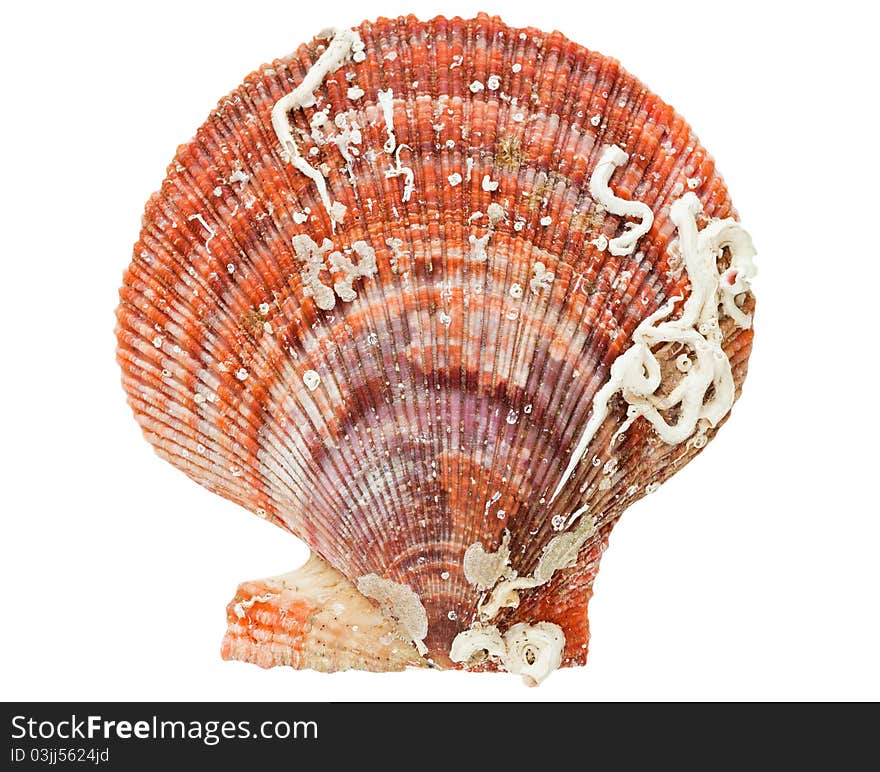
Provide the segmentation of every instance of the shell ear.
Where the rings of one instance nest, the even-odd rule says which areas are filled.
[[[428,666],[413,644],[400,635],[394,620],[389,620],[342,575],[313,552],[306,564],[292,572],[267,579],[242,583],[227,608],[227,631],[221,647],[222,659],[246,661],[266,668],[280,665],[329,672],[356,669],[378,672],[402,670],[410,666]]]

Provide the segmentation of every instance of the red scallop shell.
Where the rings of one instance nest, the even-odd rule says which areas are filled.
[[[634,328],[669,297],[688,293],[687,276],[669,271],[667,248],[675,234],[668,207],[689,188],[698,194],[706,219],[732,215],[731,201],[714,163],[682,118],[613,60],[573,43],[560,33],[510,27],[482,14],[474,19],[383,19],[357,27],[367,57],[328,74],[316,91],[317,105],[289,113],[301,151],[311,164],[324,166],[330,196],[348,209],[335,231],[312,182],[284,159],[270,119],[273,105],[300,82],[328,43],[318,38],[253,73],[218,104],[191,141],[179,147],[160,189],[149,200],[117,307],[118,356],[129,401],[146,438],[162,456],[202,485],[293,532],[350,582],[370,573],[412,587],[428,612],[428,656],[447,666],[451,640],[474,621],[479,594],[463,577],[463,552],[476,541],[494,550],[509,529],[512,567],[528,576],[554,530],[553,521],[587,502],[600,527],[576,561],[496,620],[503,629],[517,622],[551,621],[565,630],[564,666],[585,662],[588,636],[586,606],[609,531],[624,508],[689,461],[697,448],[665,445],[639,420],[611,452],[608,440],[625,417],[625,404],[616,404],[572,479],[552,506],[548,503],[612,363],[629,345]],[[291,242],[300,233],[342,251],[363,240],[376,249],[377,275],[355,281],[356,299],[322,311],[304,291],[302,266]],[[612,177],[615,195],[645,202],[654,212],[654,224],[633,255],[613,257],[590,242],[621,232],[622,219],[597,209],[587,187],[603,146],[623,147],[630,159]],[[330,118],[350,110],[363,136],[350,178],[337,145],[313,141],[309,120],[328,105]],[[403,201],[404,178],[385,176],[394,158],[383,151],[386,128],[377,92],[393,90],[395,139],[413,150],[401,156],[414,173],[414,195]],[[753,333],[726,325],[724,343],[739,393]],[[488,241],[486,263],[474,262],[470,238],[485,236],[490,203],[506,211]],[[554,275],[549,287],[533,292],[529,286],[538,260]],[[617,459],[610,486],[598,487],[612,454]],[[321,381],[313,391],[303,381],[314,370]],[[486,174],[499,188],[483,189]]]

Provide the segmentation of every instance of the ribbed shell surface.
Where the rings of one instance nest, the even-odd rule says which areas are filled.
[[[145,435],[159,454],[202,485],[291,531],[352,581],[372,573],[412,587],[428,612],[428,653],[444,664],[453,638],[473,622],[481,593],[463,576],[462,559],[469,544],[495,550],[509,530],[512,568],[527,576],[562,521],[587,502],[599,528],[572,566],[523,596],[519,608],[502,611],[499,622],[552,621],[567,631],[563,665],[584,661],[587,641],[586,602],[610,528],[624,509],[700,451],[691,444],[666,445],[640,420],[612,447],[611,437],[626,415],[626,404],[616,402],[575,473],[551,506],[550,500],[612,363],[630,344],[634,328],[673,295],[688,295],[687,275],[670,265],[668,248],[675,235],[668,207],[689,190],[703,202],[703,219],[732,216],[731,202],[712,161],[682,118],[612,60],[553,33],[510,28],[494,17],[470,19],[382,20],[357,27],[366,55],[329,73],[315,91],[316,103],[288,115],[304,159],[323,172],[331,199],[347,207],[343,221],[333,224],[313,182],[284,158],[271,122],[272,106],[298,85],[328,44],[320,37],[251,74],[218,104],[191,141],[179,147],[159,192],[150,197],[118,307],[118,356],[129,401]],[[292,245],[299,234],[357,260],[351,245],[362,240],[375,251],[376,272],[352,281],[355,298],[323,311],[306,291],[303,260]],[[610,181],[617,197],[645,202],[654,213],[653,225],[633,254],[615,257],[600,245],[623,231],[624,221],[596,204],[589,192],[589,179],[607,145],[617,145],[630,155]],[[738,394],[753,332],[721,324]],[[339,114],[363,134],[347,161],[339,145]],[[393,129],[400,156],[383,150],[390,129],[378,95],[393,94]],[[405,201],[406,174],[388,174],[398,164],[412,169],[413,192]],[[329,106],[327,130],[316,133],[313,117]],[[503,218],[490,225],[489,204],[502,206]],[[329,287],[338,276],[324,265],[320,279]]]

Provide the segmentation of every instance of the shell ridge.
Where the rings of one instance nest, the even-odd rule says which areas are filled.
[[[485,385],[484,411],[490,407],[489,399],[496,399],[501,390],[499,361],[503,354],[503,332],[506,328],[500,309],[497,318],[490,304],[482,299],[487,298],[494,283],[493,269],[500,258],[499,240],[496,236],[493,243],[490,237],[487,262],[474,267],[474,272],[482,275],[480,311],[478,325],[481,331],[480,345],[475,354],[479,361],[482,352],[488,350],[492,355],[492,367]],[[482,451],[490,437],[490,428],[494,419],[482,420],[483,432],[477,439],[480,447],[478,459],[479,466],[473,497],[469,497],[468,510],[476,514],[473,530],[467,537],[468,542],[484,538],[487,531],[493,542],[500,538],[500,531],[507,523],[503,521],[496,523],[488,519],[488,510],[478,503],[477,494],[481,491],[494,498],[495,494],[491,470],[498,469],[495,463],[503,432],[495,432],[495,440],[491,449]],[[489,49],[497,38],[492,27],[484,33],[487,43],[481,50],[475,50],[479,36],[479,20],[476,20],[474,33],[466,36],[469,48],[465,49],[466,79],[470,84],[482,84],[489,79]],[[483,190],[481,181],[487,172],[492,180],[500,176],[494,173],[494,153],[488,169],[483,163],[484,149],[482,145],[476,152],[478,159],[471,171],[469,185],[471,191],[478,190],[477,200],[480,212],[486,210],[492,198],[492,192]],[[470,105],[464,116],[465,122],[475,110],[472,105],[479,104],[484,112],[489,99],[486,87],[475,92],[469,88],[466,103]],[[510,260],[505,257],[505,278],[499,283],[503,289],[507,287],[507,275],[510,269]],[[484,381],[483,367],[477,366],[478,383]],[[468,207],[468,222],[473,211]],[[473,146],[469,151],[469,157],[474,154]],[[483,219],[476,221],[482,226]],[[483,81],[479,76],[485,72]],[[494,337],[489,338],[494,328]],[[506,217],[512,214],[506,210]]]
[[[502,102],[498,110],[497,131],[492,137],[492,155],[491,178],[503,182],[498,194],[506,194],[505,224],[496,241],[496,254],[504,254],[503,296],[509,304],[512,296],[518,308],[503,314],[496,328],[497,356],[493,380],[496,384],[495,390],[502,393],[504,397],[498,422],[503,429],[497,433],[489,468],[504,467],[498,462],[505,453],[505,448],[509,449],[508,459],[515,462],[517,458],[517,441],[518,431],[505,428],[513,420],[517,426],[520,419],[521,399],[515,377],[522,349],[522,341],[528,337],[537,316],[531,312],[533,302],[532,293],[522,289],[516,294],[513,287],[528,287],[528,273],[531,261],[524,245],[512,237],[513,232],[509,224],[516,220],[520,198],[521,164],[510,170],[498,162],[499,144],[508,137],[519,137],[508,101],[506,107]],[[507,526],[520,520],[524,514],[524,504],[512,489],[521,471],[508,466],[506,476],[501,479],[500,492],[506,516],[500,525]],[[505,30],[503,47],[498,58],[503,62],[511,61],[511,54],[520,35],[517,30]],[[508,72],[502,71],[500,75],[499,99],[503,99]],[[497,543],[501,536],[499,526],[490,530],[493,543]],[[486,84],[490,89],[493,74],[489,71]],[[522,153],[527,154],[532,147],[527,144]],[[492,40],[497,41],[498,35],[493,31]],[[478,531],[473,537],[483,536]],[[497,44],[492,50],[498,52]],[[507,418],[502,417],[507,409]],[[508,318],[515,313],[515,319]]]
[[[389,491],[389,488],[396,488],[396,486],[385,486],[385,493],[379,496],[381,503],[378,508],[386,513],[385,517],[392,511],[394,511],[394,504],[398,502],[393,492]],[[362,289],[365,298],[361,309],[363,314],[367,317],[371,326],[378,329],[379,327],[372,315],[372,311],[371,294],[372,288]],[[387,458],[390,454],[389,438],[385,435],[384,428],[380,426],[379,431]],[[377,495],[374,491],[367,489],[366,491],[363,485],[352,493],[360,492],[363,495],[371,496],[375,501]],[[356,207],[363,210],[363,205],[358,191],[356,197]],[[369,413],[381,408],[381,405],[373,401],[370,406],[372,410]],[[354,209],[355,205],[350,196],[347,198],[349,209]],[[351,343],[357,352],[356,342],[351,338]],[[348,196],[350,192],[348,189],[353,186],[344,185]],[[374,533],[370,535],[374,538],[378,538],[378,534]],[[361,475],[354,475],[355,478],[359,479]],[[378,522],[382,522],[383,518],[379,518]],[[372,247],[376,248],[375,243]]]
[[[420,292],[412,287],[418,282],[426,286],[432,271],[432,260],[421,224],[427,221],[427,212],[423,204],[425,191],[420,152],[414,169],[416,199],[404,202],[402,188],[395,182],[392,186],[386,183],[395,218],[402,229],[405,250],[410,257],[405,275],[407,290],[402,300],[404,309],[412,306],[419,333],[418,344],[422,356],[429,355],[431,359],[417,362],[413,375],[413,385],[417,408],[422,408],[425,420],[419,427],[423,437],[427,438],[425,450],[416,469],[424,473],[430,466],[429,448],[437,448],[436,418],[431,407],[430,395],[436,390],[437,358],[436,346],[426,345],[425,333],[430,338],[437,339],[429,309],[424,306]],[[407,18],[398,31],[393,49],[398,51],[398,55],[391,63],[389,71],[397,77],[386,81],[386,87],[396,91],[395,99],[400,101],[403,115],[408,117],[410,110],[415,116],[417,105],[410,103],[405,85],[418,81],[420,76],[413,68],[413,50],[411,45],[410,22]],[[421,149],[421,136],[411,136],[411,132],[419,130],[406,121],[396,128],[397,141]],[[433,525],[420,527],[415,508],[412,513],[407,512],[407,519],[412,518],[415,532],[420,534],[422,541],[429,541],[428,537]],[[423,517],[427,499],[425,492],[421,492],[421,506]]]
[[[413,263],[410,270],[417,278],[419,274],[419,256],[421,252],[421,248],[415,241],[416,232],[410,219],[410,211],[409,204],[414,203],[418,208],[421,213],[420,220],[426,220],[425,211],[421,203],[421,194],[418,192],[423,188],[423,184],[419,184],[420,180],[420,170],[416,170],[417,190],[417,197],[415,202],[404,202],[402,198],[395,206],[400,214],[401,221],[405,221],[404,233],[409,254],[413,257]],[[428,370],[431,370],[430,380],[427,381],[426,386],[431,386],[434,377],[433,374],[437,372],[436,361],[436,351],[431,351],[434,360],[429,367],[422,367],[423,380],[429,376]],[[416,313],[422,318],[424,318],[424,313],[419,300],[418,293],[411,293],[416,302]],[[409,59],[405,51],[396,57],[395,62],[400,61],[405,68],[408,65]],[[436,446],[436,437],[434,427],[437,422],[430,420],[432,443]],[[408,135],[401,135],[400,141],[404,142],[408,140],[415,146],[421,146],[421,136],[417,145]],[[429,254],[421,261],[428,274],[432,273],[427,261],[431,258]],[[429,466],[426,455],[421,454],[420,466],[425,469]],[[405,114],[410,109],[415,109],[406,101],[402,101]],[[394,89],[394,81],[390,79],[383,84],[386,88]],[[403,578],[400,570],[395,568],[392,573],[395,578]],[[386,564],[386,573],[394,567],[395,563],[393,560]],[[408,70],[404,69],[405,76],[408,80],[413,78]],[[392,191],[390,200],[394,201],[398,194]],[[406,301],[405,296],[402,296],[403,306],[405,308],[409,305]],[[398,44],[398,48],[407,48],[408,42],[403,45]],[[419,325],[420,331],[426,329],[426,325]],[[409,129],[408,124],[404,128]],[[427,404],[426,400],[421,404]],[[414,521],[414,526],[418,524]],[[421,349],[424,350],[423,344]]]
[[[454,257],[449,248],[455,253],[458,242],[454,217],[442,218],[437,222],[442,279],[438,294],[436,283],[433,289],[438,298],[438,316],[445,327],[443,338],[446,378],[451,396],[443,423],[450,429],[445,435],[441,434],[441,445],[438,462],[440,479],[447,481],[446,487],[438,486],[438,495],[445,501],[444,508],[448,509],[450,500],[461,501],[461,465],[456,463],[457,471],[456,479],[451,479],[449,469],[444,469],[461,450],[462,438],[458,432],[463,420],[463,400],[461,396],[465,394],[466,360],[464,332],[467,328],[469,309],[465,294],[463,273],[465,260],[463,250],[460,257]],[[441,45],[449,45],[448,36],[440,33],[433,22],[427,27],[434,42],[429,54],[430,62],[426,75],[429,79],[433,110],[431,116],[432,128],[437,135],[430,150],[434,160],[434,179],[438,181],[435,190],[439,212],[456,213],[457,188],[446,185],[448,166],[444,168],[445,159],[440,139],[448,117],[448,89],[444,89],[441,78],[447,74],[440,58]],[[455,525],[451,523],[443,537],[448,540],[456,536]],[[451,304],[458,295],[458,287],[462,287],[461,306],[456,310]],[[432,591],[441,592],[435,581]],[[467,530],[466,522],[460,528]],[[445,93],[447,100],[440,100]]]
[[[563,309],[567,309],[570,314],[570,307],[568,304],[561,303],[554,306],[550,301],[553,291],[552,286],[548,293],[547,301],[544,305],[543,313],[537,318],[536,323],[538,330],[545,329],[553,329],[559,322],[563,318],[562,313]],[[524,394],[530,393],[529,386],[530,382],[535,381],[540,384],[543,380],[543,374],[548,366],[550,361],[548,357],[539,355],[533,356],[529,363],[529,372],[524,389]],[[518,441],[514,443],[513,447],[518,449],[521,442],[525,443],[528,433],[523,425],[523,428],[519,435]],[[564,280],[562,275],[563,263],[561,261],[553,268],[558,280]],[[566,240],[560,253],[565,255],[568,245],[568,239],[573,235],[570,229],[566,235]],[[536,514],[533,519],[538,520],[537,524],[539,529],[547,527],[539,522],[540,515]],[[531,144],[526,146],[525,153],[528,154],[532,148]],[[537,218],[537,208],[532,219]],[[524,555],[524,559],[528,561],[530,556]],[[522,340],[529,340],[525,335]],[[537,378],[534,377],[536,372],[539,374]],[[522,181],[522,174],[518,179]],[[541,408],[539,405],[538,409],[540,412]],[[530,294],[530,303],[532,302]],[[570,82],[574,82],[573,78]],[[581,190],[581,198],[583,193]],[[557,141],[557,148],[559,144]]]
[[[246,426],[246,424],[241,424],[244,426]],[[167,322],[166,325],[167,327]]]
[[[608,145],[603,145],[597,140],[593,147],[593,151],[591,154],[591,158],[590,169],[592,167],[594,175],[596,169],[599,165],[599,160],[595,158],[596,152],[600,150],[604,152]],[[614,285],[618,280],[622,272],[623,267],[625,264],[623,259],[616,261],[617,269],[612,278],[611,277],[608,284],[609,294],[614,286]],[[596,351],[596,342],[601,343],[601,341],[597,339],[598,331],[597,327],[595,325],[591,325],[592,331],[587,343],[588,350]],[[621,74],[626,78],[631,78],[626,71],[618,68],[615,73],[615,90],[617,87],[621,80]],[[572,496],[573,500],[568,500],[565,502],[567,507],[573,507],[577,506],[577,498]],[[576,420],[574,415],[577,411],[575,410],[570,416],[570,420],[563,431],[568,431],[568,426],[572,425],[572,421]],[[608,301],[606,295],[604,300],[601,299],[596,301],[596,304],[601,307],[605,307]],[[589,384],[585,384],[583,394],[589,393]],[[625,167],[621,166],[620,169],[628,169],[632,167],[632,163],[630,163]],[[609,103],[612,103],[611,100],[613,92],[609,91]],[[589,405],[589,400],[579,399],[582,405],[585,401]],[[611,258],[610,253],[605,259],[608,262]],[[601,271],[607,263],[603,262]],[[646,171],[648,167],[646,165],[645,170]],[[592,196],[589,197],[592,201]],[[594,200],[594,207],[596,202]]]
[[[541,55],[541,65],[540,73],[536,78],[537,83],[542,83],[544,70],[546,68],[549,57]],[[496,438],[496,443],[493,452],[493,458],[497,456],[501,446],[501,436],[500,432]],[[495,365],[493,368],[493,382],[497,384],[499,379],[498,374],[498,356],[496,356]],[[501,324],[496,329],[496,337],[500,337],[500,332]],[[535,45],[535,53],[536,59],[539,52],[537,45]],[[540,242],[535,246],[544,246]],[[499,356],[501,349],[499,345],[498,351]],[[495,465],[493,463],[490,467]]]
[[[415,345],[416,336],[410,326],[408,314],[403,311],[406,307],[406,301],[401,282],[395,277],[397,271],[393,271],[391,283],[382,282],[379,287],[385,309],[385,324],[389,333],[395,328],[390,316],[389,299],[393,300],[402,311],[399,317],[400,321],[400,328],[404,333],[403,346],[405,350]],[[404,383],[408,380],[415,384],[414,374],[408,359],[396,346],[393,335],[389,335],[387,343],[391,350],[391,357],[399,373],[399,383]],[[412,413],[410,400],[403,400],[404,412],[397,420],[397,438],[405,438],[412,432],[411,427],[416,426],[421,434],[421,430],[418,426],[418,414]],[[368,50],[381,52],[382,42],[372,36],[372,27],[368,35]],[[372,81],[372,73],[368,68],[365,74],[367,78],[368,92],[378,92],[383,85]],[[377,166],[369,165],[368,172],[373,178],[374,188],[381,189],[384,183],[380,182]],[[405,490],[410,482],[404,477],[398,476],[395,489]],[[420,446],[416,444],[415,451],[418,455],[418,463],[427,465],[427,460]],[[392,231],[388,240],[398,238],[397,231]],[[389,400],[394,403],[395,395],[389,390]],[[383,336],[378,341],[380,346],[387,344]],[[372,204],[384,207],[382,200]]]
[[[564,302],[554,309],[553,320],[549,321],[547,316],[551,307],[548,296],[548,302],[544,308],[544,313],[539,323],[542,327],[546,326],[552,328],[561,319],[563,310],[569,315],[572,307]],[[551,157],[560,152],[566,141],[566,137],[575,127],[571,125],[566,125],[560,120],[557,125],[553,140],[553,149]],[[560,254],[568,253],[569,242],[575,234],[571,228],[566,228],[565,235]],[[546,531],[546,517],[541,523],[540,510],[537,506],[532,509],[536,511],[533,517],[539,530]],[[571,100],[573,96],[568,89],[573,87],[576,78],[572,77],[567,80],[567,85],[565,101]],[[562,223],[566,219],[560,215],[559,210],[554,210],[552,217],[554,221]],[[530,564],[532,556],[527,552],[522,555],[522,559],[526,564]],[[575,206],[575,210],[583,197],[583,187],[581,186],[579,198]],[[532,544],[536,545],[546,540],[542,538],[533,540]],[[545,358],[541,365],[541,371],[549,362]],[[561,261],[559,265],[555,267],[555,273],[560,273]],[[523,432],[519,436],[524,439],[527,435]],[[563,57],[557,54],[557,63]],[[512,447],[518,448],[516,441]],[[538,217],[536,211],[534,217]],[[539,77],[538,82],[542,82]],[[560,201],[560,206],[564,205]]]
[[[583,341],[582,357],[590,357],[595,344],[598,327],[590,321],[586,326],[582,324],[591,316],[596,317],[600,308],[604,307],[602,296],[597,292],[591,302],[584,306],[580,318],[573,320],[575,328],[587,326],[589,332]],[[565,379],[560,379],[559,385],[548,397],[547,412],[555,412],[559,410],[562,404],[563,395],[568,391]],[[592,169],[595,165],[595,155],[601,146],[603,138],[600,132],[605,130],[603,124],[590,152],[588,168]],[[535,482],[543,488],[550,485],[545,481],[549,475],[553,475],[552,464],[548,464],[540,478]],[[571,299],[571,283],[570,279],[561,306],[565,309],[574,309]],[[604,268],[608,257],[604,255],[596,269],[600,276]],[[556,316],[557,320],[569,318],[571,311],[565,313],[561,310]],[[618,70],[616,62],[609,63],[602,62],[614,67],[616,76]],[[591,202],[586,191],[582,189],[581,196]],[[576,265],[572,264],[567,267],[574,271]],[[548,445],[544,444],[538,451],[542,450]],[[545,361],[549,365],[549,356]],[[597,86],[603,81],[599,80]]]

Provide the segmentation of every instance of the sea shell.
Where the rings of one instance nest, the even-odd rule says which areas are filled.
[[[149,199],[118,307],[118,358],[134,415],[157,452],[196,481],[302,538],[315,553],[307,566],[283,577],[242,584],[230,605],[223,657],[310,668],[393,670],[413,665],[511,671],[536,684],[553,669],[585,662],[589,632],[586,608],[609,532],[622,511],[687,463],[714,436],[739,394],[751,346],[753,251],[711,159],[681,117],[611,59],[587,50],[556,33],[513,28],[482,14],[473,20],[400,18],[327,33],[252,74],[214,110],[192,140],[179,148],[160,190]]]

